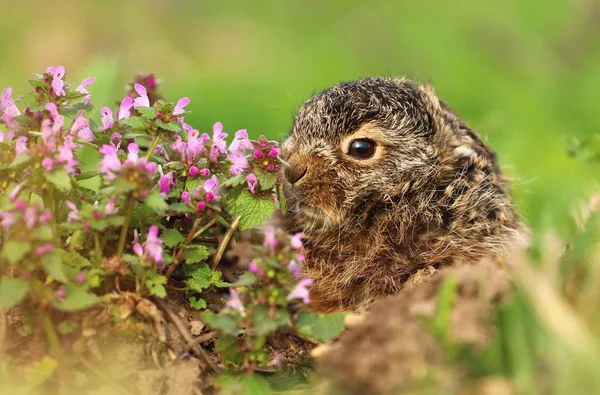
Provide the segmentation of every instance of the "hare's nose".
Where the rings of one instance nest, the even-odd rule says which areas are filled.
[[[292,185],[298,182],[307,172],[308,166],[299,164],[291,164],[283,170],[286,178]]]

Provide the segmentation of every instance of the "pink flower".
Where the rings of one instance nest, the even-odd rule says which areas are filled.
[[[1,212],[0,213],[0,225],[3,229],[5,233],[8,233],[13,225],[17,222],[17,218],[15,213],[12,211],[3,211]]]
[[[100,162],[100,171],[105,175],[107,180],[111,181],[115,179],[114,172],[119,172],[122,168],[122,164],[118,157],[118,153],[117,149],[114,145],[110,145],[104,144],[99,152],[104,155]]]
[[[185,143],[179,135],[173,136],[175,141],[170,148],[181,157],[181,161],[190,165],[194,164],[198,155],[199,155],[206,150],[205,144],[211,138],[206,134],[200,135],[198,130],[193,129],[190,125],[183,123],[183,128],[188,132],[188,141]]]
[[[15,154],[18,156],[26,152],[27,152],[27,147],[26,143],[28,139],[27,138],[26,136],[21,136],[16,139],[15,144]]]
[[[181,199],[184,203],[189,204],[191,203],[191,199],[190,194],[188,191],[183,191],[181,194]]]
[[[160,265],[162,261],[162,240],[158,236],[158,227],[153,225],[149,229],[148,234],[146,240],[145,251],[148,256],[158,265]]]
[[[276,248],[279,244],[279,243],[276,237],[276,229],[272,226],[267,226],[265,229],[265,235],[264,244],[263,242],[264,247],[272,249]]]
[[[303,278],[305,279],[301,279],[294,289],[288,294],[287,299],[289,301],[296,299],[302,299],[304,304],[310,303],[309,291],[306,287],[312,284],[314,280],[307,278]]]
[[[301,265],[294,260],[290,260],[290,261],[287,266],[288,271],[295,277],[297,277],[300,275],[301,269]]]
[[[50,243],[48,243],[41,246],[37,247],[35,251],[37,256],[42,256],[54,250],[55,248],[54,244]]]
[[[303,248],[302,238],[306,237],[305,236],[305,234],[301,232],[299,232],[292,236],[290,243],[293,249],[299,249]]]
[[[48,157],[46,157],[42,160],[41,164],[45,171],[47,172],[51,172],[53,169],[53,164],[54,166],[52,159]]]
[[[262,151],[260,150],[256,150],[253,152],[253,156],[257,159],[260,159],[263,155]]]
[[[34,206],[30,206],[26,208],[25,209],[23,213],[23,218],[25,222],[27,230],[28,229],[33,229],[35,226],[38,219],[38,209]]]
[[[115,207],[115,203],[117,200],[117,198],[116,197],[108,200],[107,204],[105,205],[104,212],[105,215],[110,215],[114,214],[118,212],[118,208]]]
[[[94,137],[93,133],[89,127],[89,122],[83,115],[85,110],[79,110],[78,115],[73,124],[70,131],[72,133],[77,133],[78,137],[89,142],[93,141]]]
[[[55,293],[58,298],[60,299],[64,299],[66,295],[66,290],[62,288],[58,288]]]
[[[200,175],[203,177],[208,177],[206,176],[210,175],[210,169],[206,168],[204,168],[200,170]]]
[[[253,194],[255,193],[258,182],[256,175],[253,173],[249,173],[246,177],[246,178],[250,192]]]
[[[77,279],[80,283],[84,283],[86,279],[86,278],[85,274],[81,273],[78,273],[76,277]]]
[[[85,105],[90,104],[91,101],[89,91],[85,88],[89,85],[95,82],[95,78],[87,78],[82,81],[80,85],[76,88],[76,91],[87,95],[84,99],[84,103],[87,104]]]
[[[184,108],[190,103],[190,99],[188,97],[184,97],[178,101],[173,112],[173,115],[177,115],[181,114],[185,112]]]
[[[244,154],[240,151],[233,151],[227,157],[232,163],[229,174],[232,175],[238,175],[242,173],[249,165],[247,160]]]
[[[188,171],[191,176],[194,177],[198,174],[199,171],[197,167],[195,166],[191,166]]]
[[[114,123],[113,115],[111,109],[107,107],[103,107],[101,110],[101,121],[103,129],[101,130],[105,131],[113,127]]]
[[[131,97],[127,96],[122,100],[118,114],[118,120],[122,119],[129,118],[131,114],[131,111],[130,111],[134,104],[134,100]]]
[[[213,125],[213,137],[212,139],[213,143],[211,147],[210,159],[213,163],[218,161],[219,154],[227,154],[226,143],[225,139],[227,136],[227,134],[222,132],[223,128],[222,123],[218,122]]]
[[[74,202],[69,201],[65,201],[66,205],[68,206],[71,211],[69,213],[67,218],[67,222],[81,220],[81,216],[80,215],[77,207]]]
[[[278,149],[274,148],[269,151],[269,155],[272,157],[277,157],[279,153]]]
[[[74,167],[80,163],[74,159],[74,155],[73,151],[75,148],[75,144],[70,136],[66,136],[64,142],[62,146],[58,147],[58,154],[56,158],[59,162],[65,163],[65,168],[69,174],[74,174],[76,170]]]
[[[20,112],[16,106],[13,99],[11,97],[12,92],[12,88],[9,87],[4,90],[0,98],[0,120],[4,121],[9,128],[14,128],[17,126],[13,119],[15,117],[20,115]]]
[[[140,257],[142,257],[143,253],[143,248],[141,244],[139,242],[139,235],[137,230],[138,229],[134,230],[134,240],[132,248],[135,254],[139,256]]]
[[[207,194],[211,192],[214,196],[214,198],[218,198],[220,195],[220,185],[219,180],[216,175],[213,175],[212,177],[204,182],[203,188]]]
[[[142,85],[138,83],[134,84],[134,90],[138,93],[139,97],[133,101],[133,106],[134,108],[141,107],[150,107],[149,98],[148,99],[146,88]]]
[[[8,198],[10,202],[14,202],[18,196],[24,185],[24,183],[20,183],[12,190],[8,197]]]
[[[45,71],[53,74],[53,79],[51,84],[55,94],[58,96],[62,96],[66,94],[64,88],[64,83],[63,78],[66,72],[64,66],[58,66],[55,68],[49,68]]]
[[[171,187],[174,187],[175,185],[173,173],[172,171],[166,174],[167,175],[164,174],[161,166],[159,164],[158,169],[160,175],[159,184],[161,195],[166,196],[170,191]]]
[[[54,124],[52,129],[56,132],[60,131],[62,128],[64,124],[64,117],[58,113],[58,109],[54,103],[48,103],[45,108],[49,112]]]
[[[248,149],[252,149],[253,147],[251,143],[248,138],[247,130],[239,130],[235,135],[234,139],[229,147],[229,151],[233,152],[236,151],[240,151],[244,152]]]
[[[226,302],[226,306],[235,310],[243,317],[247,316],[246,315],[245,309],[238,292],[235,288],[230,288],[230,299]]]

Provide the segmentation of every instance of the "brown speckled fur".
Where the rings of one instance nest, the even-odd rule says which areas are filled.
[[[439,267],[457,262],[474,262],[485,256],[498,256],[514,245],[526,243],[526,232],[515,211],[493,151],[445,104],[438,99],[430,87],[419,86],[407,79],[370,78],[339,84],[311,97],[298,111],[292,131],[282,147],[282,158],[287,164],[287,177],[307,171],[298,183],[283,186],[289,205],[285,220],[290,231],[303,231],[306,235],[306,276],[315,279],[311,291],[314,309],[324,311],[363,309],[384,296],[398,293],[409,276],[419,269],[429,266]],[[362,162],[349,157],[341,141],[359,130],[371,134],[383,151],[376,160]]]

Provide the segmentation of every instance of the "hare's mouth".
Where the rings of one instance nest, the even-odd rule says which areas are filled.
[[[298,224],[306,234],[319,234],[327,232],[334,228],[338,223],[327,210],[317,207],[312,206],[303,202],[296,202],[294,209],[294,213]]]

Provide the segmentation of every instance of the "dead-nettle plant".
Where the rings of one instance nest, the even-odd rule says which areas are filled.
[[[51,355],[57,356],[64,349],[56,317],[90,308],[110,308],[119,316],[119,304],[130,298],[166,297],[168,287],[185,295],[193,308],[206,309],[205,291],[232,286],[224,280],[218,265],[230,240],[238,230],[253,228],[271,215],[283,198],[277,184],[278,144],[261,136],[257,141],[249,140],[246,130],[238,130],[228,144],[222,123],[214,124],[212,135],[201,133],[185,122],[189,98],[182,98],[176,103],[163,100],[157,89],[158,83],[153,75],[138,76],[116,110],[101,107],[97,123],[91,116],[95,113],[87,87],[95,78],[86,79],[73,90],[65,81],[65,68],[52,67],[30,80],[32,91],[14,100],[10,88],[3,91],[0,102],[0,310],[22,305],[46,335]],[[228,306],[218,312],[204,312],[205,321],[222,335],[218,346],[227,365],[251,371],[259,365],[274,363],[263,347],[267,335],[280,330],[302,333],[320,340],[329,340],[343,329],[341,317],[295,312],[290,303],[309,302],[307,289],[311,279],[300,279],[302,237],[269,228],[263,246],[256,247],[260,256],[251,263],[248,272],[231,287]],[[69,335],[78,330],[71,324]]]

